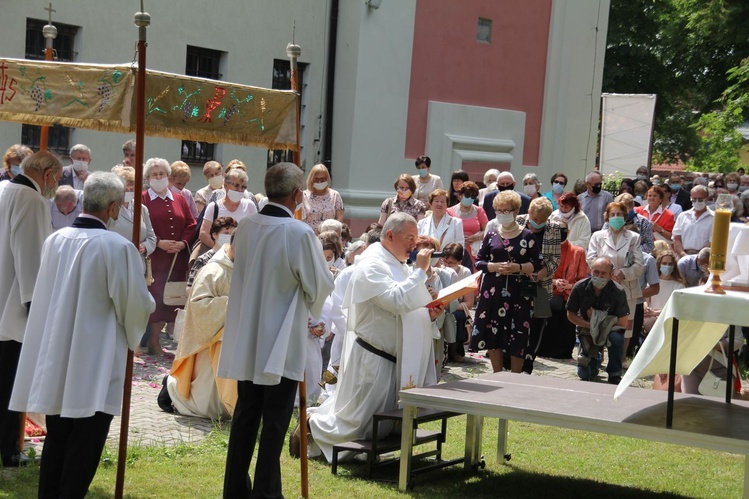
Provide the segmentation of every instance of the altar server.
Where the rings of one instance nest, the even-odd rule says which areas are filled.
[[[292,163],[279,163],[267,170],[264,183],[269,202],[260,212],[242,220],[234,234],[234,270],[230,290],[223,342],[217,376],[237,380],[238,395],[229,440],[224,485],[224,497],[282,497],[280,456],[291,417],[298,384],[304,376],[309,318],[319,316],[326,299],[333,289],[333,278],[326,264],[321,245],[314,232],[307,224],[293,218],[293,214],[303,202],[303,171]],[[248,473],[262,419],[262,430],[253,484]]]
[[[128,348],[133,349],[137,346],[155,304],[146,287],[140,255],[134,245],[118,234],[107,230],[107,221],[118,217],[125,187],[115,174],[96,172],[89,176],[84,187],[83,214],[68,228],[61,229],[46,240],[43,246],[38,280],[35,288],[10,407],[14,410],[46,414],[47,434],[42,454],[38,497],[84,497],[95,474],[113,417],[120,414]]]
[[[0,457],[3,467],[17,466],[26,460],[18,447],[20,414],[8,409],[28,316],[28,311],[35,285],[43,243],[52,230],[50,212],[47,201],[54,196],[62,171],[62,164],[58,158],[46,151],[26,156],[21,164],[22,173],[18,173],[12,180],[4,183],[4,187],[0,193],[0,258],[3,263],[0,267]]]

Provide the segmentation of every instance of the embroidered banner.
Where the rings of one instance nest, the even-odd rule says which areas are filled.
[[[146,77],[146,110],[145,129],[147,135],[187,140],[228,143],[277,149],[296,149],[296,94],[291,91],[280,91],[147,70]],[[95,65],[11,59],[0,59],[0,120],[40,125],[59,125],[113,132],[134,133],[136,112],[134,95],[137,69],[129,65]]]

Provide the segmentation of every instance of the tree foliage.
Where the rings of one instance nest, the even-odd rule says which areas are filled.
[[[745,0],[611,0],[611,5],[602,91],[616,93],[657,93],[653,151],[654,161],[689,160],[701,154],[704,146],[699,120],[704,114],[721,110],[726,104],[725,93],[730,84],[728,77],[730,69],[738,67],[749,54],[749,3]],[[717,123],[708,118],[702,125],[716,127]],[[729,126],[727,121],[720,126]]]

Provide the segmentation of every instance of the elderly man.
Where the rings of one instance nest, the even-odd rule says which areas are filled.
[[[53,197],[61,174],[62,164],[56,156],[47,152],[40,152],[25,158],[21,165],[22,172],[9,181],[0,192],[0,257],[4,263],[0,268],[0,458],[4,467],[19,466],[25,459],[18,446],[20,414],[9,410],[9,402],[15,377],[40,262],[43,243],[51,231],[50,210],[46,200]]]
[[[604,222],[604,213],[609,203],[613,202],[613,195],[607,191],[602,190],[602,177],[599,172],[594,171],[587,174],[585,179],[586,191],[577,196],[582,210],[589,219],[592,233],[602,229]]]
[[[107,230],[107,220],[118,218],[125,187],[114,173],[95,172],[90,175],[85,185],[83,213],[71,227],[60,230],[46,240],[43,247],[38,280],[31,309],[11,402],[11,409],[46,414],[47,435],[42,455],[39,484],[39,497],[84,497],[95,474],[113,417],[120,414],[128,348],[135,349],[155,304],[145,285],[140,255],[134,245],[118,234]]]
[[[686,287],[694,287],[705,283],[709,276],[709,272],[708,267],[710,255],[710,248],[706,247],[701,249],[698,254],[687,255],[679,259],[677,265],[679,272],[684,279]]]
[[[231,427],[224,483],[224,497],[282,497],[280,456],[291,417],[298,383],[304,376],[309,316],[318,317],[326,299],[333,289],[333,278],[327,267],[320,243],[310,226],[293,218],[293,212],[302,202],[304,185],[302,169],[291,163],[279,163],[267,170],[264,183],[269,202],[260,213],[251,215],[241,223],[234,234],[234,271],[230,289],[223,344],[217,373],[218,377],[238,380],[238,399]],[[262,428],[254,484],[248,474],[261,422]]]
[[[67,185],[77,190],[83,190],[83,185],[90,172],[89,168],[92,158],[90,148],[83,144],[76,144],[70,150],[71,165],[64,167],[62,173],[62,177],[60,181],[60,185]]]
[[[581,353],[578,357],[578,375],[582,380],[591,381],[597,376],[600,363],[600,349],[608,343],[608,363],[606,368],[609,383],[618,384],[621,380],[622,357],[624,349],[624,331],[628,321],[629,309],[625,292],[610,279],[615,265],[606,256],[595,259],[591,266],[591,277],[578,281],[573,288],[566,306],[568,320],[576,325],[581,344]]]
[[[135,166],[136,148],[136,142],[134,139],[130,139],[123,144],[122,147],[123,158],[122,163],[125,166]]]
[[[309,418],[309,429],[314,440],[328,461],[332,462],[332,446],[344,441],[372,438],[372,418],[375,413],[397,409],[397,395],[402,383],[399,367],[404,360],[402,346],[405,329],[404,320],[415,325],[407,331],[412,334],[422,333],[425,340],[421,345],[429,345],[422,351],[407,351],[408,358],[428,359],[423,373],[434,372],[430,319],[434,322],[442,312],[442,307],[431,309],[424,308],[432,299],[425,285],[432,249],[423,249],[418,252],[413,270],[405,265],[410,253],[416,246],[418,236],[416,220],[408,214],[399,213],[389,216],[382,230],[381,242],[370,245],[358,259],[345,294],[342,307],[348,310],[348,336],[345,340],[338,388],[333,396],[325,401]],[[292,455],[299,455],[298,431],[292,436],[290,451]],[[423,386],[423,380],[413,379],[414,384]]]
[[[53,199],[48,201],[50,207],[51,221],[54,230],[58,230],[70,226],[82,211],[82,191],[78,191],[68,185],[60,185],[57,190]]]
[[[692,208],[690,196],[691,193],[683,188],[683,180],[680,175],[676,173],[672,173],[668,178],[668,182],[671,192],[671,203],[675,203],[681,206],[683,213]]]
[[[707,207],[708,189],[701,185],[697,185],[691,189],[691,208],[681,213],[676,220],[672,233],[675,253],[680,258],[698,253],[701,249],[710,245],[714,218],[714,213]]]
[[[515,189],[516,183],[513,175],[508,171],[504,171],[497,176],[496,185],[496,191],[485,193],[483,204],[482,206],[487,216],[487,219],[491,221],[496,217],[495,211],[493,207],[493,201],[497,194],[502,191]],[[527,214],[531,199],[530,197],[523,193],[519,192],[518,193],[521,199],[521,206],[518,213],[520,215]]]

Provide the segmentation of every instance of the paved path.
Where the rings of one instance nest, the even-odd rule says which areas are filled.
[[[162,345],[169,354],[165,357],[157,356],[136,357],[134,366],[130,424],[128,439],[129,445],[170,445],[195,443],[201,441],[206,434],[213,430],[217,423],[206,419],[176,415],[163,412],[158,406],[156,401],[165,375],[169,372],[177,344],[169,340],[162,334]],[[442,381],[454,381],[492,372],[489,360],[482,354],[468,354],[464,363],[451,363],[443,370]],[[565,360],[539,358],[535,362],[534,375],[577,379],[575,362],[571,359]],[[108,443],[112,447],[116,447],[119,441],[121,419],[116,416],[112,423]],[[652,386],[652,378],[637,380],[633,385],[647,387]],[[600,381],[605,382],[607,374],[603,373]],[[36,442],[27,442],[31,446],[41,446]]]

